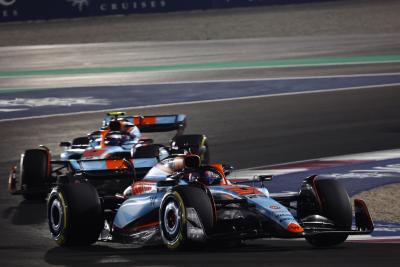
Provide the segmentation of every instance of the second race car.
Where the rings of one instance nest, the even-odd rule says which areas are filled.
[[[102,129],[91,133],[87,136],[75,138],[72,142],[61,142],[60,145],[65,147],[65,151],[61,154],[60,159],[53,159],[49,149],[44,146],[26,150],[21,156],[19,171],[19,177],[17,173],[17,167],[13,167],[9,179],[9,191],[13,194],[22,194],[27,200],[45,199],[53,185],[66,182],[73,182],[77,173],[89,179],[101,195],[119,192],[132,183],[133,179],[140,179],[157,163],[172,155],[189,153],[199,155],[203,163],[208,163],[210,158],[208,141],[205,135],[197,134],[187,135],[183,134],[186,124],[186,116],[182,114],[147,116],[128,116],[123,112],[111,112],[104,118]],[[157,144],[151,139],[141,137],[139,133],[149,133],[168,132],[175,131],[177,132],[168,145]],[[127,125],[132,129],[136,129],[132,139],[123,128],[122,125]]]

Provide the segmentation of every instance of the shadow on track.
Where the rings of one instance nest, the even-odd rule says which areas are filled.
[[[109,246],[97,245],[91,247],[67,249],[67,248],[56,247],[48,250],[44,256],[44,260],[51,265],[80,266],[89,266],[102,265],[106,266],[118,264],[120,266],[153,266],[166,265],[181,266],[196,265],[201,266],[224,265],[228,263],[234,266],[238,265],[244,266],[250,263],[259,261],[263,257],[268,257],[268,255],[273,255],[278,258],[285,258],[288,253],[312,253],[315,249],[301,242],[282,241],[282,245],[273,240],[271,244],[265,244],[265,240],[263,244],[246,244],[239,247],[227,248],[218,248],[211,246],[183,251],[171,251],[161,246],[133,247],[127,244],[128,248],[120,247]],[[334,253],[343,250],[342,246],[328,249]]]
[[[29,201],[23,200],[17,206],[13,206],[6,208],[8,209],[3,210],[2,215],[3,219],[8,219],[12,216],[11,223],[15,225],[24,225],[39,224],[45,222],[47,217],[46,210],[46,201]]]

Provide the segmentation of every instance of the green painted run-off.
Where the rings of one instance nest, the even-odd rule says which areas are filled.
[[[173,71],[219,69],[261,68],[275,68],[284,67],[307,66],[330,65],[355,64],[378,63],[400,62],[400,55],[374,55],[370,56],[336,57],[326,57],[302,59],[285,59],[271,60],[249,61],[215,62],[208,63],[186,64],[147,66],[137,66],[103,67],[81,68],[52,69],[40,70],[26,70],[4,71],[0,71],[0,77],[38,76],[41,75],[70,75],[91,74],[114,73],[144,72],[155,71]]]

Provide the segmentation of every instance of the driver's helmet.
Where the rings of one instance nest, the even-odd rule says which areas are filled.
[[[95,131],[89,134],[88,135],[89,142],[89,146],[94,147],[98,146],[99,144],[100,146],[101,138],[101,132],[99,131]]]
[[[114,119],[110,121],[109,124],[109,130],[112,131],[120,131],[121,129],[121,122],[116,119]]]
[[[207,170],[203,172],[199,179],[199,183],[200,182],[207,185],[212,185],[217,182],[219,182],[221,178],[220,175],[212,171],[208,170]]]
[[[106,146],[119,146],[121,145],[123,141],[123,137],[121,133],[117,132],[110,132],[106,137],[104,141]]]
[[[134,126],[134,124],[128,121],[122,121],[121,124],[121,131],[126,131],[132,127]]]
[[[220,180],[221,180],[221,176],[217,173],[210,170],[205,170],[203,171],[190,173],[188,177],[188,179],[190,182],[197,181],[205,185],[212,185],[219,184]]]

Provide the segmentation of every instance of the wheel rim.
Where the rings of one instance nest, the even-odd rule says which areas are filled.
[[[64,215],[63,207],[62,206],[61,202],[57,199],[55,199],[52,203],[50,210],[50,225],[54,232],[59,232],[60,228],[61,228]]]
[[[170,235],[174,235],[179,227],[180,221],[181,220],[179,214],[179,207],[177,203],[173,201],[170,201],[166,206],[164,214],[164,225],[166,232]]]

